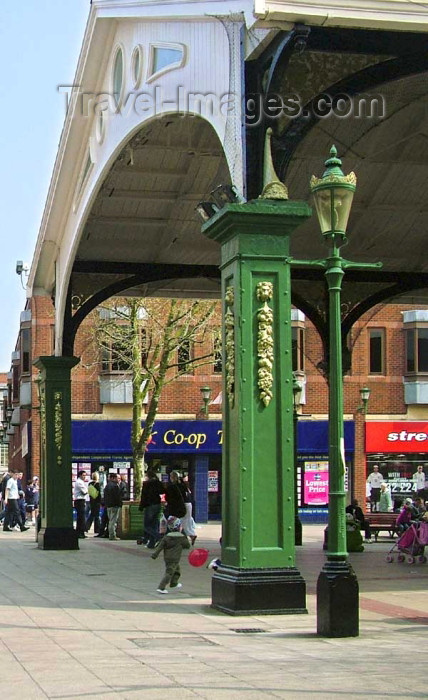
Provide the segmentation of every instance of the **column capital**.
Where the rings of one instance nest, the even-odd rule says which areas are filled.
[[[243,203],[228,204],[218,212],[207,222],[202,226],[202,233],[209,238],[223,244],[241,234],[263,234],[269,236],[284,237],[292,233],[294,229],[312,215],[311,207],[304,201],[258,199]]]

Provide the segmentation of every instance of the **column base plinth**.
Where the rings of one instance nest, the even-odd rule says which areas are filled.
[[[345,561],[327,561],[320,573],[317,583],[317,633],[322,636],[329,637],[350,637],[359,635],[359,587],[356,575],[349,563]]]
[[[274,614],[296,614],[307,613],[306,602],[306,583],[298,570],[294,567],[286,568],[241,569],[233,567],[221,566],[215,573],[212,580],[212,607],[231,615]]]
[[[77,534],[76,530],[72,527],[43,527],[39,530],[37,540],[39,549],[50,550],[78,550],[79,546]]]

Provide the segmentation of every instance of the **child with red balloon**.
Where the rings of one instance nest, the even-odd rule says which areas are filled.
[[[160,541],[155,548],[151,556],[155,560],[163,549],[164,554],[165,568],[165,573],[157,589],[158,594],[167,594],[166,586],[169,584],[170,588],[175,589],[180,589],[182,585],[179,580],[181,574],[180,565],[180,561],[183,549],[190,549],[190,544],[186,535],[181,532],[181,519],[171,515],[167,520],[167,533]]]

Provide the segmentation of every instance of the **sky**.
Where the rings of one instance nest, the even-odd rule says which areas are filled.
[[[0,113],[0,150],[3,166],[0,171],[1,246],[0,263],[0,372],[9,371],[19,329],[20,312],[25,308],[26,295],[16,270],[16,262],[20,260],[30,264],[38,234],[65,114],[65,97],[57,89],[58,84],[72,84],[90,7],[90,0],[22,0],[1,3],[0,16],[0,63],[3,67],[3,89]],[[25,286],[25,274],[22,279]]]

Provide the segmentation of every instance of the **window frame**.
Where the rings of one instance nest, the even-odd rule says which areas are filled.
[[[305,330],[306,330],[304,322],[298,321],[292,321],[291,327],[292,331],[292,369],[294,373],[296,371],[305,372]]]
[[[21,369],[21,374],[26,376],[30,375],[32,370],[31,355],[31,328],[28,326],[22,326],[20,332],[20,347]],[[25,344],[25,338],[27,338],[27,342]]]
[[[420,322],[416,322],[409,324],[406,323],[406,327],[404,328],[405,334],[405,376],[428,375],[428,365],[426,369],[419,369],[420,361],[420,356],[424,354],[420,352],[419,345],[419,335],[420,331],[424,331],[428,334],[428,323]],[[413,334],[412,344],[413,360],[414,365],[413,369],[409,369],[409,334]],[[426,340],[428,341],[428,336]]]
[[[177,370],[180,376],[185,375],[194,375],[194,349],[193,344],[189,339],[184,339],[177,348]],[[180,351],[183,351],[183,346],[187,346],[187,355],[188,359],[182,362],[180,360]],[[186,369],[182,369],[182,366],[186,366]]]
[[[121,376],[126,375],[130,375],[132,372],[132,356],[130,359],[130,363],[128,368],[114,368],[114,364],[118,362],[118,358],[114,358],[114,342],[110,342],[109,346],[105,345],[100,350],[100,362],[101,366],[100,375],[117,375]]]
[[[385,327],[374,326],[368,328],[368,376],[386,376],[386,331]],[[376,369],[372,369],[372,340],[374,340],[374,333],[379,333],[380,341],[380,370]]]

